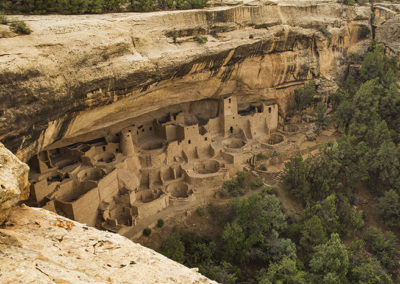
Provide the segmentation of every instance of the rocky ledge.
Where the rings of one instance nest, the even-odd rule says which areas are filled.
[[[101,231],[70,220],[43,209],[31,208],[23,205],[12,209],[9,219],[0,230],[0,283],[124,283],[216,283],[199,274],[196,269],[190,269],[163,256],[151,250],[133,242],[117,234]]]
[[[25,21],[33,31],[31,35],[17,36],[4,30],[0,43],[0,140],[21,159],[26,161],[34,154],[44,149],[56,148],[101,137],[110,132],[129,124],[129,120],[169,106],[197,100],[237,95],[239,104],[260,100],[279,103],[280,116],[284,117],[294,89],[311,78],[319,78],[319,91],[334,91],[337,83],[346,73],[345,59],[351,52],[362,52],[368,45],[372,37],[370,5],[348,6],[333,1],[275,0],[250,2],[234,6],[217,7],[200,10],[70,16],[53,15],[43,16],[14,16]]]

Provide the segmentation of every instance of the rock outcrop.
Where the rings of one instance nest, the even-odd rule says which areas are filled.
[[[22,200],[26,200],[29,196],[30,191],[28,177],[29,167],[24,163],[14,156],[10,151],[6,149],[2,143],[0,143],[0,225],[4,223],[8,216],[10,210],[18,201]]]
[[[17,16],[25,21],[33,31],[31,35],[0,39],[0,117],[0,140],[19,157],[25,161],[40,150],[60,147],[105,136],[109,131],[117,131],[128,125],[130,120],[170,106],[192,101],[237,95],[240,104],[261,100],[279,104],[280,116],[285,116],[288,104],[295,88],[311,78],[320,78],[332,92],[346,72],[345,60],[348,54],[365,50],[371,39],[371,9],[370,5],[358,6],[348,6],[332,1],[300,1],[276,1],[252,2],[232,7],[218,7],[201,10],[75,16],[50,15],[46,16]],[[196,41],[196,35],[206,36],[209,40],[203,44]]]
[[[399,57],[400,53],[400,4],[389,4],[379,3],[374,6],[374,14],[375,19],[374,23],[375,29],[375,36],[378,42],[383,43],[390,53]]]
[[[23,206],[13,208],[6,226],[0,229],[0,283],[7,283],[144,283],[216,283],[199,274],[195,269],[190,269],[167,258],[153,251],[116,234],[97,230],[59,216],[46,210]]]

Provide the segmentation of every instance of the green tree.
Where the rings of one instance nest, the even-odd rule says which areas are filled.
[[[312,209],[315,215],[319,216],[319,217],[324,225],[324,226],[328,233],[335,233],[340,231],[340,224],[339,217],[337,213],[337,204],[338,200],[335,194],[331,194],[324,200],[315,204]]]
[[[365,250],[365,243],[359,239],[355,239],[349,244],[347,248],[349,259],[349,263],[350,269],[347,277],[350,283],[368,283],[385,284],[389,284],[393,283],[389,275],[384,272],[384,269],[376,259],[369,256],[369,255]]]
[[[350,97],[353,97],[357,90],[356,81],[355,83],[355,79],[350,73],[349,77],[348,75],[345,81],[344,80],[343,88],[346,93],[349,94]]]
[[[238,275],[240,274],[240,270],[228,262],[223,261],[220,265],[213,265],[206,267],[200,267],[199,271],[206,276],[219,282],[219,283],[230,284],[235,284],[238,279]]]
[[[344,236],[348,236],[352,233],[359,229],[361,229],[364,225],[363,215],[363,211],[362,210],[358,210],[351,206],[346,198],[342,197],[342,198],[337,206],[337,211],[339,215],[340,229],[340,234]]]
[[[377,262],[369,261],[371,262],[364,263],[352,269],[351,274],[352,272],[352,277],[354,281],[354,282],[351,283],[364,283],[389,284],[393,283],[389,275],[385,273],[382,267]]]
[[[222,234],[222,239],[224,242],[224,248],[225,246],[224,253],[225,257],[224,258],[230,261],[239,260],[239,262],[245,261],[246,255],[243,254],[243,250],[245,249],[245,240],[246,236],[241,226],[236,222],[234,222],[225,224],[224,230]]]
[[[386,141],[382,143],[377,152],[371,153],[370,171],[371,181],[372,182],[375,180],[379,180],[380,184],[387,185],[387,187],[396,186],[399,178],[400,172],[400,162],[398,153],[399,151],[398,147],[391,141]]]
[[[314,115],[316,119],[316,123],[315,124],[317,128],[317,132],[319,133],[321,129],[325,129],[329,127],[331,124],[331,120],[329,116],[327,114],[327,109],[325,105],[326,104],[320,103],[315,108],[313,112],[313,116]]]
[[[367,81],[372,79],[379,78],[383,77],[384,71],[384,62],[381,48],[375,48],[374,50],[367,53],[364,57],[360,71],[361,77],[364,81]]]
[[[169,258],[181,263],[185,262],[184,261],[185,251],[185,247],[182,241],[179,232],[168,237],[163,243],[161,247],[160,252],[161,253]]]
[[[380,98],[378,109],[378,113],[380,114],[381,118],[385,120],[389,128],[389,129],[393,131],[394,135],[393,134],[394,141],[398,143],[400,140],[400,93],[396,83],[392,83],[385,89],[384,93]]]
[[[373,122],[380,118],[377,114],[379,102],[379,99],[384,92],[383,87],[379,83],[378,79],[372,79],[362,84],[359,89],[356,93],[353,100],[353,104],[354,114],[353,119],[359,124],[368,124],[372,121]]]
[[[307,274],[306,272],[299,269],[296,264],[296,261],[288,257],[284,257],[281,262],[277,263],[273,263],[269,266],[267,271],[265,270],[260,271],[257,278],[259,284],[287,283],[288,284],[303,284],[308,283]]]
[[[294,196],[298,198],[303,198],[308,196],[308,188],[306,180],[306,173],[307,171],[306,166],[301,155],[290,159],[289,162],[286,162],[282,177],[282,182],[284,187]]]
[[[397,238],[392,232],[388,231],[384,233],[375,227],[371,227],[364,233],[363,238],[366,243],[366,247],[368,251],[376,256],[376,257],[381,263],[386,268],[391,270],[395,269],[398,265],[397,259],[398,255],[396,248],[397,244]]]
[[[354,111],[353,106],[351,102],[347,100],[343,100],[338,106],[335,112],[334,116],[337,127],[341,130],[346,133],[349,127],[351,121],[353,117]]]
[[[400,225],[400,198],[397,192],[392,189],[386,192],[385,192],[384,196],[380,198],[379,199],[377,206],[378,211],[382,219],[385,224],[394,227],[399,227]]]
[[[316,281],[319,283],[342,283],[346,282],[346,277],[348,269],[349,263],[347,252],[345,246],[341,242],[338,234],[332,233],[330,240],[326,243],[315,247],[315,252],[312,256],[309,264],[311,272],[314,273]]]
[[[233,220],[226,225],[222,234],[224,253],[228,260],[234,263],[243,263],[260,260],[265,261],[279,259],[285,254],[293,255],[295,248],[291,242],[279,238],[279,233],[286,229],[287,225],[285,218],[281,210],[281,205],[279,200],[273,195],[266,195],[262,197],[256,194],[242,200],[234,199],[229,205],[230,211],[233,212]]]
[[[295,103],[294,107],[296,111],[300,111],[300,112],[304,110],[312,104],[314,100],[314,96],[316,95],[316,87],[314,81],[309,81],[311,82],[307,83],[302,87],[296,88],[294,93],[295,93],[294,99]]]
[[[321,220],[318,216],[315,215],[305,221],[302,227],[300,242],[299,241],[300,244],[307,253],[310,253],[316,245],[320,245],[326,243],[327,239],[328,240],[326,232]]]

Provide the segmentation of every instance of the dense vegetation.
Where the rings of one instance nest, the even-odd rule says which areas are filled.
[[[280,262],[284,259],[292,260],[296,259],[296,250],[294,242],[280,236],[287,227],[286,219],[281,210],[280,201],[273,195],[265,193],[261,195],[255,194],[245,199],[234,199],[226,206],[209,205],[208,210],[218,222],[223,229],[216,240],[212,240],[206,237],[201,237],[193,233],[179,231],[168,238],[163,244],[161,252],[171,258],[187,265],[199,267],[201,272],[211,278],[223,283],[235,283],[239,279],[245,279],[250,277],[248,269],[256,266],[259,270],[267,266],[265,264]]]
[[[207,6],[207,0],[0,0],[0,11],[13,14],[15,13],[32,14],[47,14],[51,13],[68,14],[83,14],[87,13],[91,14],[98,13],[128,11],[149,11],[164,10],[187,9],[192,9],[203,8]]]
[[[27,14],[49,14],[53,13],[64,14],[90,14],[127,11],[135,11],[142,12],[162,10],[172,10],[197,9],[206,7],[208,0],[0,0],[0,11],[7,13],[14,14],[20,13]],[[347,5],[364,4],[373,1],[367,0],[338,0],[339,3],[343,3]],[[330,33],[324,27],[320,30],[325,36],[330,37]],[[394,0],[391,2],[398,2],[398,0]]]
[[[326,105],[316,105],[313,112],[316,122],[316,131],[334,125],[342,136],[334,143],[328,143],[321,148],[320,154],[306,159],[300,156],[292,158],[286,163],[281,185],[305,208],[296,216],[286,216],[282,213],[280,201],[266,189],[248,198],[232,200],[226,207],[209,206],[208,210],[222,230],[213,239],[178,230],[163,243],[161,252],[170,257],[191,267],[198,267],[203,274],[222,283],[391,283],[399,282],[399,254],[397,236],[385,228],[398,228],[400,224],[400,95],[397,85],[397,58],[384,56],[382,48],[373,42],[365,57],[355,56],[363,65],[357,74],[348,75],[342,89],[330,97],[330,105],[335,111],[332,117],[326,116]],[[384,230],[365,224],[365,213],[359,209],[358,195],[361,190],[378,197],[374,209]],[[297,90],[293,113],[299,114],[314,104],[315,85],[311,83]],[[237,177],[225,183],[221,191],[228,195],[239,196],[246,192],[246,176],[240,173]]]

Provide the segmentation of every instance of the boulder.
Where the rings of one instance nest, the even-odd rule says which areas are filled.
[[[1,142],[0,144],[0,224],[3,224],[6,220],[8,216],[10,209],[15,205],[21,200],[26,200],[29,196],[29,183],[28,178],[29,168],[26,164],[22,162],[8,150],[5,147]]]

